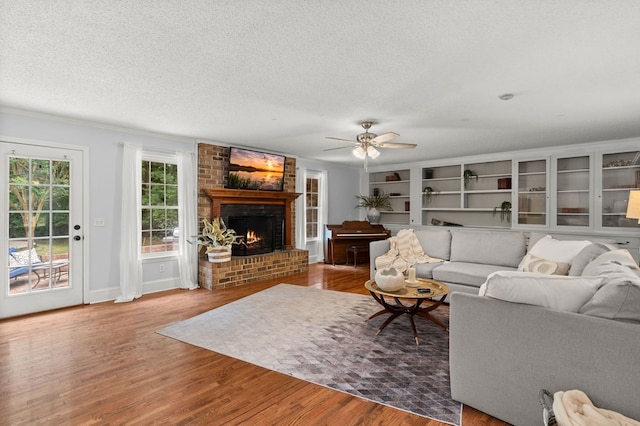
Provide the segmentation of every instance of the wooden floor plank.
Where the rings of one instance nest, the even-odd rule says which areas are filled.
[[[158,335],[156,331],[172,323],[186,319],[283,282],[299,285],[368,295],[362,284],[368,277],[368,266],[337,266],[314,264],[306,272],[234,288],[217,290],[175,290],[146,295],[132,303],[116,304],[112,302],[74,307],[0,321],[0,417],[2,424],[15,425],[49,424],[64,425],[149,424],[172,425],[216,425],[220,424],[283,425],[441,425],[441,423],[335,391]],[[463,413],[463,425],[503,426],[502,422],[465,406]]]

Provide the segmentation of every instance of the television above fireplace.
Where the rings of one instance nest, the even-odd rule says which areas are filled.
[[[272,191],[282,191],[284,180],[285,158],[284,156],[234,147],[230,147],[227,182],[226,188],[233,189],[242,189]]]

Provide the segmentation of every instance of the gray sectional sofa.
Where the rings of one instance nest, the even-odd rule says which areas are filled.
[[[415,230],[415,234],[424,250],[429,256],[442,259],[447,262],[415,264],[416,276],[423,278],[435,279],[448,285],[451,291],[458,291],[477,295],[479,287],[484,283],[488,275],[495,271],[508,270],[515,271],[526,252],[527,240],[524,233],[515,231],[496,231],[432,229]],[[375,275],[375,259],[389,251],[390,245],[388,240],[370,242],[370,275],[372,279]]]
[[[596,406],[618,412],[628,417],[640,420],[640,306],[640,271],[632,258],[618,257],[597,263],[604,255],[590,260],[583,270],[583,276],[562,277],[558,279],[589,281],[599,277],[604,281],[577,313],[478,295],[479,288],[493,271],[515,271],[527,251],[527,240],[522,232],[469,230],[419,229],[415,233],[428,256],[443,258],[445,262],[416,265],[417,275],[438,280],[448,284],[452,292],[448,300],[450,305],[450,371],[452,398],[516,426],[543,425],[542,408],[537,399],[541,388],[552,392],[576,389],[584,391]],[[370,243],[371,277],[375,274],[375,258],[389,250],[389,241],[378,241]],[[545,234],[532,233],[529,238],[531,246]],[[494,275],[506,275],[509,286],[513,279],[510,272],[498,272]],[[540,285],[548,282],[537,274],[533,284]],[[574,298],[573,286],[564,294]],[[623,255],[625,250],[615,250]]]

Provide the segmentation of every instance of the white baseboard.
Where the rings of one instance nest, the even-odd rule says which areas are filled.
[[[142,295],[179,288],[180,281],[178,277],[170,278],[169,279],[159,280],[143,283]],[[86,303],[92,304],[116,300],[120,295],[120,287],[111,287],[111,288],[100,290],[90,292],[89,297]]]

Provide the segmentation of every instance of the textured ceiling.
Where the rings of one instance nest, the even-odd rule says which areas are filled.
[[[359,165],[348,149],[323,152],[342,143],[325,139],[325,135],[350,139],[363,130],[357,124],[366,118],[375,122],[373,133],[394,131],[402,135],[393,141],[418,143],[416,150],[387,150],[370,165],[383,164],[640,136],[640,0],[542,0],[538,1],[426,0],[270,0],[135,0],[0,0],[0,104],[6,107],[53,114],[143,130],[265,149],[312,159]],[[509,91],[516,96],[510,101],[499,101],[498,96]]]

